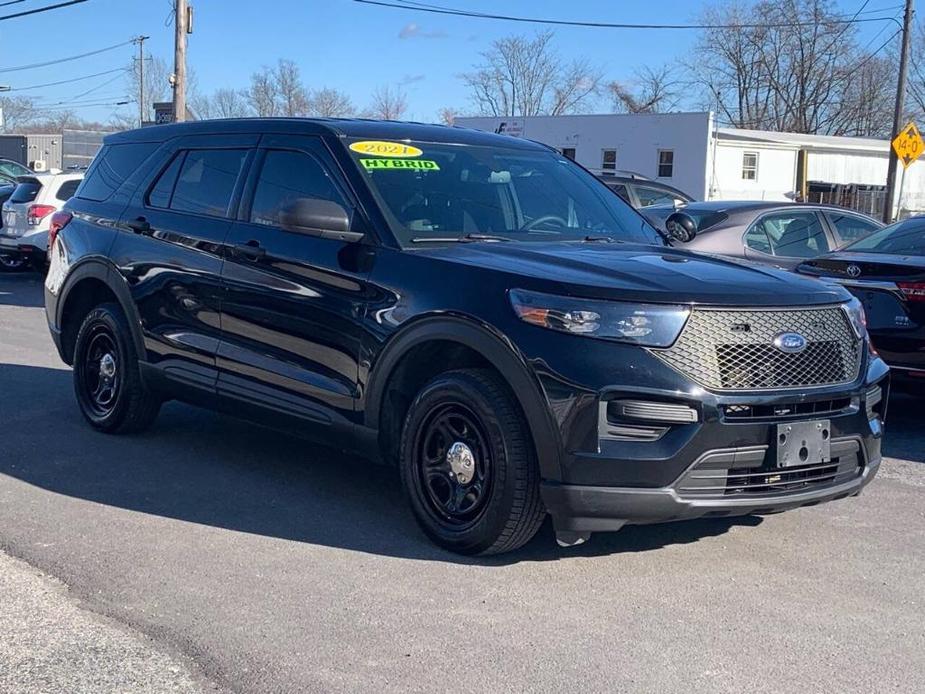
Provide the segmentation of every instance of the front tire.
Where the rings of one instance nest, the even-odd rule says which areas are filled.
[[[146,388],[141,378],[137,357],[128,322],[120,306],[114,303],[106,303],[91,310],[82,323],[76,341],[73,372],[75,394],[83,416],[94,428],[107,433],[132,433],[144,430],[152,424],[159,411],[161,400]]]
[[[516,549],[535,536],[545,516],[539,490],[539,472],[527,425],[508,387],[498,375],[488,370],[468,369],[445,373],[428,382],[414,400],[407,415],[401,440],[400,463],[402,482],[418,524],[435,543],[451,551],[467,555],[504,553]]]

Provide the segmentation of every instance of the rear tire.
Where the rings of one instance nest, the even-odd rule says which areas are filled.
[[[470,555],[489,555],[511,551],[530,541],[546,517],[539,490],[540,475],[527,425],[506,383],[491,370],[468,369],[449,372],[436,377],[424,386],[413,402],[406,417],[400,448],[400,468],[403,485],[415,516],[422,529],[435,543],[453,552]]]
[[[128,322],[120,306],[114,303],[107,303],[96,307],[86,316],[79,330],[75,347],[73,367],[75,394],[83,416],[94,428],[107,433],[130,433],[139,432],[149,427],[157,416],[162,401],[146,388],[141,378],[137,355]]]

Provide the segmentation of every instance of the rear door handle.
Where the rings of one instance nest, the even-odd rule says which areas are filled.
[[[143,217],[139,217],[134,220],[129,221],[126,225],[136,234],[141,234],[151,232],[151,224]]]
[[[251,240],[246,243],[233,246],[233,253],[237,256],[254,260],[258,260],[266,256],[266,251],[257,240]]]

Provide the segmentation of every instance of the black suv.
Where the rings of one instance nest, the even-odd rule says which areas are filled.
[[[856,495],[878,470],[888,368],[870,351],[861,307],[844,289],[795,275],[670,248],[653,228],[593,176],[544,145],[460,128],[373,121],[254,119],[169,125],[110,135],[75,196],[54,218],[45,310],[61,358],[73,366],[77,402],[92,427],[123,434],[150,426],[162,402],[173,398],[215,407],[371,454],[397,465],[412,508],[425,533],[445,548],[469,554],[510,551],[531,539],[549,511],[560,543],[575,543],[625,524],[770,512]]]

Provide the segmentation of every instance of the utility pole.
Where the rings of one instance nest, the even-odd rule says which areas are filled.
[[[186,93],[187,81],[186,68],[187,34],[191,31],[190,21],[190,9],[187,0],[175,0],[175,53],[173,82],[174,98],[174,122],[182,122],[186,120]]]
[[[143,42],[151,37],[139,35],[132,41],[138,45],[139,51],[138,61],[139,79],[139,128],[144,125],[146,112],[145,105],[144,60]]]
[[[897,137],[903,125],[904,100],[906,91],[907,73],[911,42],[912,25],[914,13],[914,0],[906,0],[905,7],[897,88],[894,110],[891,141]],[[893,221],[893,210],[898,157],[891,144],[890,146],[885,201],[883,213],[883,221],[888,224]]]

